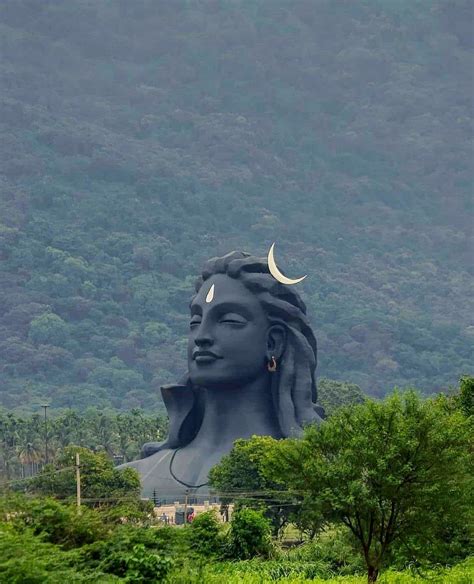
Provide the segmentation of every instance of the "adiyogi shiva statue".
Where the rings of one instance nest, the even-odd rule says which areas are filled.
[[[208,260],[196,285],[196,293],[190,303],[191,314],[187,356],[188,371],[181,383],[161,387],[170,422],[169,434],[165,442],[145,444],[142,451],[143,458],[120,467],[135,467],[140,474],[143,495],[169,500],[181,497],[186,492],[203,496],[209,493],[208,472],[231,449],[236,439],[264,435],[280,438],[299,435],[305,424],[321,421],[322,409],[316,405],[317,397],[315,374],[317,359],[316,340],[306,316],[306,307],[293,285],[305,278],[291,280],[281,273],[274,260],[274,243],[266,259],[254,257],[244,252],[234,251],[224,256]]]

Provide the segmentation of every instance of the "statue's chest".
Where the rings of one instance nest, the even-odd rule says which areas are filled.
[[[199,486],[208,483],[208,476],[210,469],[220,461],[222,454],[211,450],[207,450],[191,446],[176,450],[170,461],[170,473],[172,477],[179,481],[187,484],[191,486]]]

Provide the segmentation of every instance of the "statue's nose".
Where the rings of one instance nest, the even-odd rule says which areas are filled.
[[[205,331],[204,331],[198,335],[195,339],[195,344],[198,346],[211,345],[215,342],[214,341],[211,335]]]

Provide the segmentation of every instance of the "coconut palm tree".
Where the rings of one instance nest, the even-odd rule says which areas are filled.
[[[115,422],[108,416],[101,413],[93,421],[93,427],[95,431],[95,437],[97,441],[97,446],[101,447],[112,458],[116,449],[116,441]]]
[[[16,446],[19,440],[18,428],[19,424],[18,422],[12,414],[8,414],[0,419],[0,473],[4,475],[7,481],[12,479],[18,470],[19,462],[17,457]]]
[[[42,454],[38,446],[31,442],[26,442],[26,444],[18,449],[18,458],[22,465],[22,478],[34,476],[38,472],[39,464],[42,459]]]

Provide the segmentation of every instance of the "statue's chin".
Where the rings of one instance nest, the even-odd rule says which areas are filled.
[[[201,364],[191,363],[189,369],[189,377],[192,384],[198,386],[209,388],[216,388],[223,385],[226,381],[225,376],[222,370],[219,372],[214,370],[216,363],[212,362],[207,364]]]
[[[259,377],[260,371],[249,367],[244,373],[241,369],[232,368],[227,365],[223,365],[222,361],[201,365],[195,363],[189,364],[189,378],[193,386],[204,387],[208,389],[226,389],[239,388],[247,385]]]

